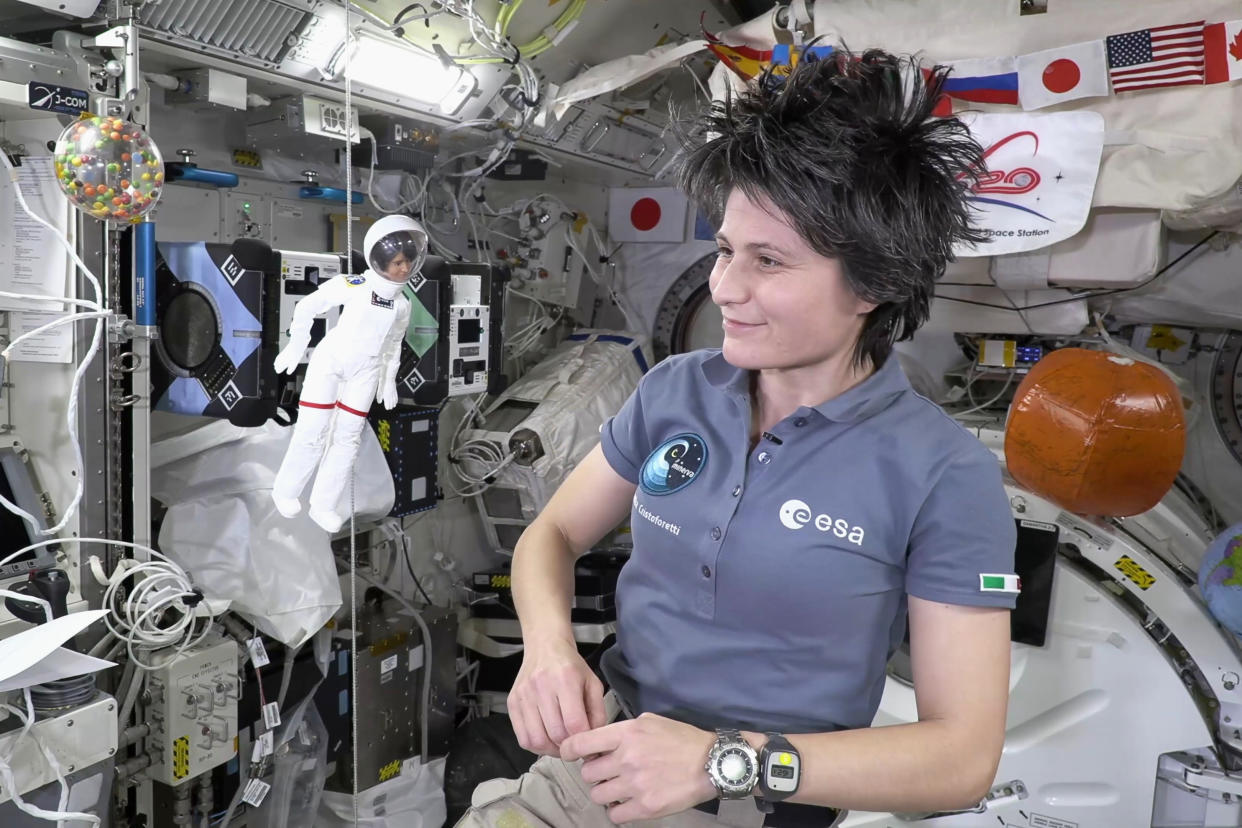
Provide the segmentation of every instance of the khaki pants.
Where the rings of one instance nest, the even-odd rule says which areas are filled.
[[[604,807],[592,802],[589,797],[589,788],[580,775],[581,762],[566,763],[556,757],[542,757],[520,779],[496,779],[480,784],[472,796],[472,807],[457,824],[456,828],[614,828]],[[628,823],[636,828],[703,828],[722,825],[740,828],[761,828],[764,815],[757,810],[752,799],[721,802],[721,814],[715,816],[692,809],[682,813],[660,819]]]
[[[580,772],[581,762],[568,763],[554,757],[541,757],[520,779],[495,779],[479,784],[472,795],[472,807],[457,824],[455,828],[614,828],[605,808],[591,801],[589,795],[590,786],[583,780]],[[765,815],[757,809],[753,799],[720,801],[718,815],[692,810],[655,820],[646,820],[628,824],[637,828],[706,828],[710,826],[732,826],[736,828],[762,828]],[[604,698],[609,721],[615,720],[617,705],[611,692]]]

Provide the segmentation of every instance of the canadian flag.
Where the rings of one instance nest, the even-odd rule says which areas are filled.
[[[1033,110],[1082,98],[1108,95],[1110,91],[1105,42],[1098,40],[1022,55],[1017,58],[1019,101],[1024,110]]]
[[[1242,20],[1205,25],[1204,30],[1205,66],[1205,83],[1212,84],[1242,79]]]
[[[686,236],[688,208],[688,198],[676,188],[611,188],[609,195],[609,235],[614,242],[683,242]]]

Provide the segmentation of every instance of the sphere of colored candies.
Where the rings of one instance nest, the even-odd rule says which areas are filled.
[[[101,220],[120,223],[136,222],[153,209],[160,196],[165,180],[163,162],[157,147],[141,127],[120,118],[86,114],[65,128],[55,145],[54,154],[56,181],[71,203],[88,214]]]

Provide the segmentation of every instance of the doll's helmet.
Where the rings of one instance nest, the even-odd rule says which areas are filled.
[[[367,231],[364,241],[364,250],[369,268],[383,275],[389,266],[400,254],[411,264],[408,272],[410,277],[419,272],[426,255],[428,240],[427,233],[418,222],[409,216],[399,215],[389,215],[375,222]]]

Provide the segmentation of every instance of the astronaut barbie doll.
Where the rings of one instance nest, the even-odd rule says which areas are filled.
[[[333,278],[297,304],[290,329],[291,340],[274,361],[276,372],[294,372],[310,341],[310,330],[315,317],[343,305],[339,320],[316,347],[309,362],[299,401],[299,414],[291,442],[275,480],[272,495],[277,509],[288,518],[301,511],[300,495],[318,465],[319,471],[309,499],[309,516],[327,532],[337,532],[346,518],[335,511],[353,469],[368,411],[374,399],[390,409],[397,403],[396,383],[403,340],[410,315],[410,303],[402,294],[403,287],[420,269],[426,252],[427,234],[417,222],[408,216],[392,215],[375,222],[365,235],[364,248],[369,269],[361,276],[345,274]]]

